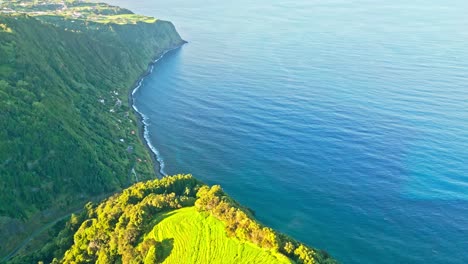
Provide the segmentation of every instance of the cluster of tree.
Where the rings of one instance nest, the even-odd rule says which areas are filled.
[[[0,25],[9,30],[0,30],[0,217],[28,221],[32,216],[45,209],[65,210],[79,203],[83,204],[92,197],[116,191],[137,181],[132,169],[136,172],[139,180],[154,178],[153,165],[148,152],[136,134],[136,119],[127,103],[128,89],[144,70],[152,57],[165,49],[181,43],[181,39],[171,24],[163,21],[151,24],[145,23],[133,25],[103,25],[99,30],[82,24],[81,34],[67,30],[65,20],[47,21],[39,17],[15,14],[0,14]],[[0,239],[5,239],[11,235],[1,222],[0,227]],[[2,243],[0,247],[0,255],[14,245]],[[49,213],[45,217],[57,217]],[[123,104],[116,106],[119,99]]]
[[[270,228],[263,226],[254,219],[250,211],[246,208],[244,208],[234,200],[225,194],[221,187],[217,185],[210,187],[205,185],[199,189],[195,205],[198,210],[208,212],[220,220],[225,223],[228,235],[233,236],[242,241],[249,241],[263,248],[277,251],[300,263],[312,264],[313,263],[337,263],[326,252],[310,248],[303,244],[296,241],[291,238],[277,232]]]
[[[62,239],[63,245],[50,246],[51,254],[41,259],[48,261],[59,261],[65,263],[156,263],[161,256],[160,252],[161,242],[150,239],[143,240],[143,234],[147,233],[156,224],[154,220],[157,214],[166,211],[194,205],[196,198],[196,193],[202,184],[190,175],[179,175],[171,177],[166,177],[160,180],[155,180],[142,183],[138,183],[119,194],[111,197],[97,206],[87,205],[81,225],[72,236],[74,241],[71,246],[68,241]],[[64,253],[63,248],[70,248]],[[70,222],[81,222],[75,219]]]

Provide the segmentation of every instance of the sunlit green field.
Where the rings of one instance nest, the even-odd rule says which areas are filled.
[[[124,25],[122,24],[134,24],[138,22],[152,23],[157,22],[155,18],[138,15],[132,14],[120,14],[122,15],[101,16],[93,16],[89,17],[89,20],[100,23],[111,23]]]
[[[176,264],[183,263],[291,263],[289,259],[278,253],[262,249],[255,245],[243,242],[231,237],[227,237],[223,223],[210,215],[198,212],[194,207],[189,207],[162,214],[154,220],[156,224],[151,232],[144,239],[154,238],[157,241],[162,242],[164,263],[172,263]]]

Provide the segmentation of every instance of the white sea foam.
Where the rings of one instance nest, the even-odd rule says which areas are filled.
[[[165,167],[165,162],[157,148],[152,144],[148,128],[149,124],[149,118],[139,110],[136,106],[134,102],[134,96],[136,92],[140,89],[146,76],[153,72],[155,63],[157,63],[165,54],[174,49],[171,49],[164,52],[156,59],[153,62],[149,67],[148,74],[144,76],[140,79],[135,87],[131,92],[132,100],[132,106],[135,111],[141,116],[143,127],[143,136],[148,146],[155,156],[156,159],[159,164],[159,173],[164,176],[166,176]],[[173,48],[175,49],[179,47]]]

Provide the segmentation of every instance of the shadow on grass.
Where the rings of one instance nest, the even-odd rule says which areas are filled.
[[[151,221],[150,226],[154,226],[161,222],[163,220],[175,214],[176,212],[173,211],[176,209],[171,209],[166,211],[160,212],[158,213],[155,218]]]

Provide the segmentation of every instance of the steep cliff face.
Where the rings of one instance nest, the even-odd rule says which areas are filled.
[[[134,82],[146,69],[152,58],[168,49],[181,45],[183,41],[170,22],[138,17],[116,23],[109,21],[99,22],[54,15],[31,16],[27,14],[14,13],[0,14],[0,217],[0,239],[11,243],[0,243],[0,256],[9,250],[22,238],[37,227],[67,212],[93,198],[116,191],[137,181],[155,177],[150,156],[138,136],[136,118],[128,104],[128,92]]]

